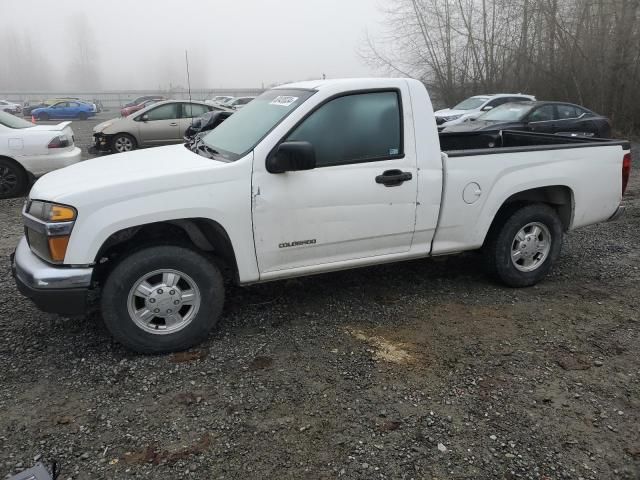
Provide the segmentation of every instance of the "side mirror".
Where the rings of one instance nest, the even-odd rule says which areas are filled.
[[[143,114],[140,118],[139,116],[139,120],[143,122],[147,122],[149,119],[149,118],[147,114]]]
[[[484,107],[480,110],[487,112],[485,111],[489,111],[493,109],[494,107],[489,105]]]
[[[311,143],[302,141],[283,142],[269,157],[266,162],[266,168],[269,173],[275,174],[290,171],[310,170],[316,168],[316,160],[314,147]]]

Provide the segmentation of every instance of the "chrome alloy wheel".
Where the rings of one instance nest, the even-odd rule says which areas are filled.
[[[120,136],[115,139],[114,143],[114,147],[116,151],[120,153],[129,151],[133,150],[134,146],[133,141],[128,137],[124,136]]]
[[[162,269],[145,274],[136,281],[129,293],[127,302],[129,315],[138,327],[150,333],[163,335],[177,332],[183,329],[191,322],[198,312],[201,302],[201,294],[194,280],[184,273],[171,269]]]
[[[542,265],[547,258],[551,250],[551,235],[549,229],[544,224],[537,222],[533,222],[526,225],[518,231],[512,243],[511,252],[511,260],[516,269],[523,272],[530,272],[535,270]]]

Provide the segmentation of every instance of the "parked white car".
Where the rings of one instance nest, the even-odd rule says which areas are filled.
[[[489,95],[481,95],[473,96],[461,102],[452,108],[443,109],[435,112],[436,122],[439,129],[458,124],[475,119],[485,112],[503,104],[512,102],[535,101],[535,96],[520,94],[491,94]]]
[[[9,113],[11,113],[18,114],[22,112],[22,106],[18,104],[4,100],[0,100],[0,111],[5,111]]]
[[[235,99],[235,97],[231,96],[216,96],[209,100],[205,100],[205,103],[210,105],[215,106],[225,105]]]
[[[231,101],[226,103],[225,106],[232,109],[237,110],[241,109],[255,99],[257,97],[249,96],[247,97],[240,97],[236,98]]]
[[[204,341],[223,311],[225,288],[223,276],[242,285],[478,249],[489,273],[510,287],[530,287],[544,278],[560,255],[565,232],[620,216],[624,210],[621,201],[631,169],[630,142],[508,131],[470,135],[466,132],[438,134],[429,95],[420,80],[379,78],[310,81],[270,89],[202,138],[200,147],[193,150],[178,145],[114,155],[106,161],[92,160],[46,176],[34,184],[24,210],[25,234],[16,249],[13,266],[19,290],[43,310],[67,315],[85,312],[88,299],[99,297],[102,317],[113,336],[129,348],[145,353],[182,350]]]
[[[30,181],[52,171],[77,163],[81,158],[81,150],[74,145],[74,134],[70,126],[71,122],[63,122],[56,125],[36,125],[8,113],[0,111],[0,198],[7,198],[19,196],[25,193]]]

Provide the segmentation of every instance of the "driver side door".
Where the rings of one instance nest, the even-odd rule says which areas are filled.
[[[138,124],[139,136],[142,146],[154,146],[171,144],[180,142],[182,138],[180,135],[179,120],[179,103],[175,102],[160,105],[135,118]]]
[[[311,113],[284,138],[281,142],[308,142],[315,149],[316,167],[310,170],[269,173],[263,168],[266,158],[255,158],[253,180],[254,195],[253,214],[255,247],[261,278],[276,278],[293,269],[326,269],[342,263],[381,255],[404,253],[410,249],[415,227],[417,180],[415,145],[404,145],[403,132],[412,127],[403,119],[401,92],[396,90],[369,92],[356,92],[330,99]],[[400,181],[390,181],[400,175],[405,178]]]

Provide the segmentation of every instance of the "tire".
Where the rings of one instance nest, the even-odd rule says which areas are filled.
[[[224,288],[223,279],[219,269],[213,262],[191,249],[177,246],[155,246],[140,250],[123,259],[109,274],[102,290],[101,307],[103,319],[107,328],[116,340],[131,350],[146,354],[165,353],[184,350],[204,341],[221,316],[224,300]],[[158,311],[162,312],[157,317],[152,314]],[[136,289],[145,279],[147,283]],[[175,275],[181,279],[175,284]],[[178,301],[183,302],[172,310]]]
[[[47,113],[42,113],[38,114],[38,120],[43,121],[48,121],[50,117],[49,116]]]
[[[128,134],[124,133],[120,133],[113,136],[111,143],[111,147],[112,151],[118,153],[122,153],[134,150],[137,148],[137,143],[134,137]]]
[[[77,118],[80,120],[87,120],[88,117],[87,113],[83,112],[79,112],[81,113],[78,113]]]
[[[506,285],[512,287],[520,288],[534,285],[541,281],[549,272],[553,264],[559,257],[562,245],[563,231],[563,225],[556,211],[547,204],[537,203],[514,208],[506,211],[496,222],[489,233],[482,252],[485,268],[489,274]]]
[[[29,179],[27,174],[23,168],[13,160],[2,158],[0,158],[0,199],[12,198],[22,196],[25,192],[29,183]]]

